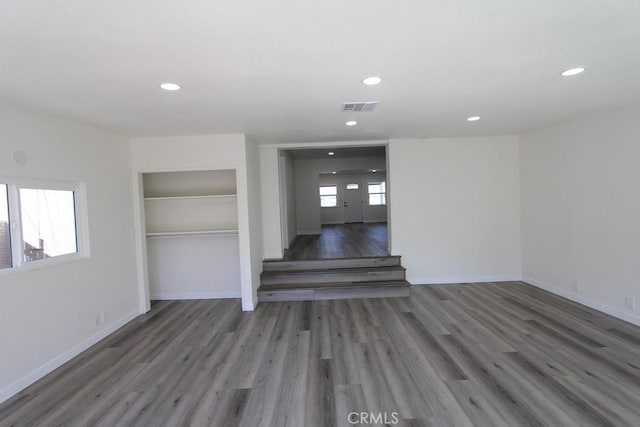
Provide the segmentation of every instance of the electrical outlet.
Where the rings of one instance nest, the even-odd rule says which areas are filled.
[[[634,297],[625,297],[625,307],[630,311],[634,311],[636,308],[636,298]]]

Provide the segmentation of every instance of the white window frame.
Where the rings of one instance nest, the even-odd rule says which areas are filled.
[[[332,206],[322,206],[322,199],[323,195],[319,195],[320,199],[320,201],[319,199],[321,209],[328,209],[335,208],[339,207],[339,186],[336,184],[320,184],[318,189],[325,187],[335,187],[336,191],[336,195],[325,195],[323,196],[328,197],[332,196],[336,198],[336,204]]]
[[[387,205],[387,201],[386,194],[387,196],[386,187],[386,180],[380,180],[376,181],[371,181],[367,182],[367,205],[370,206],[385,206]],[[380,194],[384,195],[384,199],[385,203],[381,204],[371,204],[370,201],[370,195],[377,195]],[[385,190],[384,192],[376,193],[369,192],[369,185],[381,185],[383,182],[385,185]]]
[[[89,237],[86,190],[86,184],[52,180],[23,178],[0,176],[0,184],[5,184],[7,188],[9,219],[9,231],[11,242],[12,267],[0,271],[0,277],[18,273],[31,271],[90,257]],[[76,252],[28,262],[24,261],[22,233],[22,224],[20,200],[20,189],[34,189],[68,191],[72,191],[74,195],[76,231]]]

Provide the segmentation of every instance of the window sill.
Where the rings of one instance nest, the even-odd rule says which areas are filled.
[[[21,265],[21,266],[0,270],[0,278],[16,274],[38,270],[63,264],[81,260],[88,259],[89,255],[77,253],[62,255],[51,258],[33,261]]]

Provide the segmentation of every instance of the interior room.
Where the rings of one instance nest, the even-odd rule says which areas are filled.
[[[548,425],[561,426],[637,426],[640,419],[640,167],[640,7],[635,1],[433,1],[213,2],[190,0],[183,2],[6,0],[0,8],[0,314],[0,426],[150,426]]]

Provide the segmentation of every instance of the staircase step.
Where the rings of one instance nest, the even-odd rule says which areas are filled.
[[[394,281],[358,282],[338,282],[316,283],[294,284],[280,284],[261,286],[259,290],[267,291],[278,290],[309,289],[333,289],[350,287],[351,288],[360,287],[383,286],[405,286],[411,284],[405,280],[393,280]]]
[[[261,286],[258,290],[258,298],[259,302],[293,301],[304,301],[361,298],[407,297],[410,295],[410,284],[402,279],[398,281],[357,283],[319,283],[314,286],[310,285],[299,286],[293,285]]]
[[[327,259],[299,260],[265,260],[263,263],[263,271],[292,271],[349,268],[396,267],[401,265],[401,256],[387,256],[385,257],[369,257],[349,258]]]
[[[261,284],[264,286],[288,284],[324,283],[365,282],[388,281],[405,280],[405,271],[404,267],[398,266],[392,267],[360,268],[343,268],[327,270],[325,269],[320,270],[268,271],[263,272],[261,276]]]

